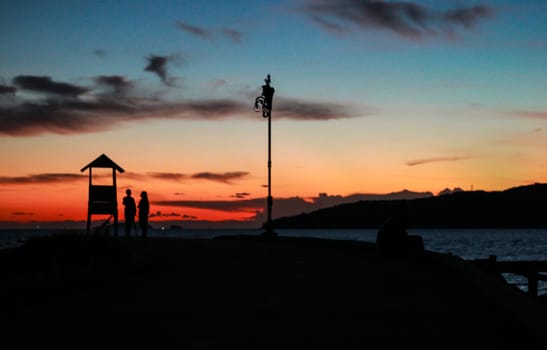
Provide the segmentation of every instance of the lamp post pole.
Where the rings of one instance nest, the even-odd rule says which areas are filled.
[[[273,96],[275,89],[270,85],[271,81],[270,75],[268,74],[265,80],[266,85],[262,85],[262,95],[257,97],[255,101],[255,112],[262,112],[262,116],[268,119],[268,161],[267,165],[268,169],[268,184],[267,213],[266,231],[262,234],[265,236],[276,236],[277,234],[273,231],[272,214],[273,198],[271,194],[271,170],[272,166],[271,157],[271,124],[272,108]]]

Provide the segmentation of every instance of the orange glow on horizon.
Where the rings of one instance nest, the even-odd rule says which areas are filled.
[[[85,221],[87,217],[88,186],[87,188],[87,179],[77,184],[34,185],[30,186],[17,185],[2,191],[3,200],[0,204],[0,221],[25,223],[36,222],[79,221]],[[185,221],[189,220],[220,221],[232,220],[241,221],[248,221],[256,215],[254,208],[249,208],[244,211],[227,211],[186,207],[155,205],[152,196],[150,210],[151,216],[150,221]],[[123,209],[122,200],[125,195],[125,187],[117,190],[119,220],[123,221]],[[132,185],[133,196],[138,204],[140,191],[145,189]],[[147,185],[147,190],[153,196],[162,197]],[[93,215],[91,220],[97,220],[106,215]],[[257,211],[263,208],[256,208]]]
[[[459,161],[433,162],[412,166],[407,165],[408,157],[389,150],[386,154],[392,158],[385,158],[371,149],[353,149],[340,155],[301,147],[297,144],[287,143],[274,154],[272,195],[276,199],[297,197],[305,199],[317,197],[320,192],[333,196],[346,196],[354,194],[384,194],[405,189],[417,192],[429,191],[435,194],[444,189],[459,187],[465,190],[500,190],[545,180],[546,176],[542,150],[514,156],[508,161],[503,155],[489,154]],[[262,158],[255,154],[252,160],[240,158],[235,151],[231,158],[223,159],[224,163],[207,166],[205,161],[198,156],[188,166],[179,166],[171,160],[161,158],[153,159],[167,162],[163,166],[146,164],[146,170],[141,170],[138,159],[130,159],[119,163],[127,172],[117,175],[119,220],[123,221],[122,199],[126,188],[131,188],[137,203],[141,190],[147,190],[151,204],[151,222],[196,220],[205,221],[248,221],[264,210],[265,204],[258,199],[267,197],[267,189],[262,186],[268,181],[266,163],[256,161]],[[49,171],[32,171],[26,168],[19,173],[5,173],[0,176],[17,178],[21,177],[24,181],[3,182],[1,186],[0,221],[21,222],[85,221],[87,216],[88,182],[87,175],[73,170],[88,163],[80,162],[66,170],[66,165],[60,166],[50,165]],[[156,203],[174,201],[212,202],[247,201],[255,199],[248,208],[216,210],[204,204],[201,208],[161,205]],[[35,181],[27,174],[51,174],[64,172],[81,176],[68,181],[46,182]],[[228,174],[242,173],[241,177],[221,179],[195,176],[204,173],[207,168],[209,173]],[[111,171],[95,172],[94,183],[110,184]],[[175,174],[181,178],[160,177],[160,170],[163,175]],[[295,151],[283,157],[281,151],[288,152],[294,147]]]

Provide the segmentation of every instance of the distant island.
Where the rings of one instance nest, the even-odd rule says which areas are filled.
[[[547,184],[537,183],[532,185],[516,187],[501,191],[448,191],[444,194],[424,198],[406,199],[408,206],[408,228],[547,228]],[[279,228],[317,229],[324,228],[378,228],[392,213],[401,199],[386,200],[363,200],[352,203],[342,204],[290,217],[282,217],[274,220],[274,227]]]

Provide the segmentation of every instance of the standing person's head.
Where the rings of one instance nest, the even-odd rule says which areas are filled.
[[[146,191],[142,191],[140,195],[140,197],[146,200],[148,200],[147,192]]]
[[[126,195],[128,196],[132,195],[130,194],[132,193],[130,189],[126,189]]]

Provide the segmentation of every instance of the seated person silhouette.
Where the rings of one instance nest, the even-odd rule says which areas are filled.
[[[407,232],[407,211],[408,209],[407,202],[403,200],[398,203],[393,215],[382,224],[377,234],[376,244],[378,249],[383,252],[398,253],[419,252],[423,251],[423,242],[421,236],[410,236]]]

